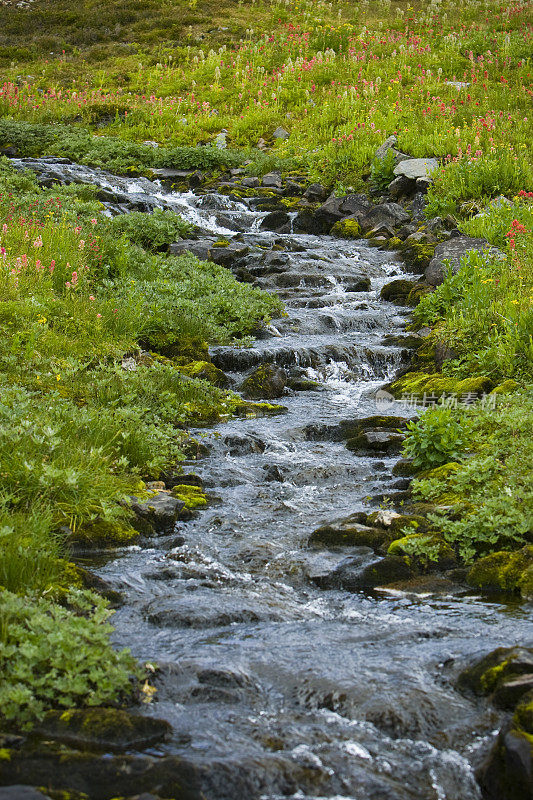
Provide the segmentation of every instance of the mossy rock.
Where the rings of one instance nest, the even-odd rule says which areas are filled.
[[[409,237],[402,245],[400,249],[405,260],[408,264],[414,267],[420,268],[421,271],[427,267],[434,255],[436,243],[430,243],[421,241],[417,241]]]
[[[229,387],[230,381],[227,375],[210,362],[206,361],[195,361],[179,367],[179,371],[191,378],[202,379],[220,388],[224,389]]]
[[[171,359],[181,366],[193,362],[210,362],[209,350],[207,342],[200,337],[195,336],[187,337],[177,340],[163,335],[150,341],[151,347],[164,356]]]
[[[178,484],[173,487],[171,491],[172,496],[182,501],[188,509],[194,509],[207,506],[208,500],[201,487],[188,484]]]
[[[287,383],[287,373],[281,368],[271,364],[263,364],[254,370],[241,384],[240,390],[246,399],[272,399],[281,396]]]
[[[513,727],[533,736],[533,691],[530,691],[525,695],[517,706],[513,718]]]
[[[492,395],[500,395],[511,394],[517,391],[521,388],[519,383],[511,379],[509,379],[498,385],[489,393]]]
[[[46,738],[61,742],[83,750],[120,751],[135,749],[140,750],[154,745],[168,737],[172,729],[169,723],[164,720],[133,714],[121,709],[98,707],[86,709],[73,709],[65,711],[52,711],[47,713],[44,718],[35,728],[35,733]]]
[[[417,478],[432,479],[442,480],[446,479],[459,470],[461,465],[456,462],[449,462],[438,467],[428,470],[421,471],[417,474]]]
[[[118,545],[122,546],[131,544],[139,537],[139,532],[127,522],[113,520],[97,519],[93,521],[84,523],[72,533],[72,541],[77,544],[92,545],[100,547],[113,547]]]
[[[411,292],[415,287],[416,284],[412,281],[405,279],[396,279],[386,284],[382,288],[380,294],[381,299],[402,305],[410,305],[408,298]]]
[[[533,545],[528,545],[517,551],[502,551],[491,554],[477,561],[468,574],[468,583],[475,588],[490,592],[503,592],[521,595],[524,600],[533,599]]]
[[[313,532],[309,540],[309,546],[323,545],[337,547],[369,547],[378,553],[392,539],[389,532],[383,528],[373,527],[364,524],[367,516],[363,511],[344,519],[337,520],[322,526]]]
[[[398,416],[375,415],[369,417],[352,420],[344,420],[340,422],[339,427],[343,438],[348,439],[358,436],[361,432],[379,429],[384,430],[396,431],[400,428],[405,429],[409,420],[407,418]]]
[[[275,404],[264,402],[248,402],[244,400],[236,401],[234,412],[237,416],[256,417],[279,414],[287,412],[287,407],[280,404]]]
[[[402,458],[396,462],[391,471],[393,476],[400,477],[409,477],[413,476],[417,473],[417,469],[414,465],[412,459]]]
[[[405,437],[404,434],[392,431],[389,429],[376,429],[378,430],[363,431],[351,438],[347,440],[346,445],[347,449],[357,452],[359,451],[382,454],[398,453],[401,451]]]
[[[424,296],[425,296],[431,292],[430,288],[423,284],[416,284],[412,289],[409,294],[407,298],[406,304],[411,307],[414,307],[418,305]]]
[[[389,556],[405,557],[419,569],[424,571],[450,569],[457,565],[455,553],[451,547],[439,533],[430,532],[424,533],[412,533],[397,539],[391,543],[387,551]]]
[[[463,671],[458,678],[458,687],[464,689],[468,689],[479,695],[487,695],[493,692],[507,680],[533,672],[533,648],[514,647],[508,648],[500,647],[485,656]]]
[[[346,218],[341,220],[340,220],[334,224],[331,230],[331,235],[339,238],[356,239],[361,238],[361,229],[358,221],[353,218]]]
[[[359,577],[358,582],[359,588],[373,588],[412,578],[417,572],[416,567],[409,563],[408,559],[402,557],[387,555],[386,557],[366,567]]]
[[[389,387],[392,394],[396,397],[406,394],[421,397],[430,395],[439,397],[443,394],[457,396],[459,401],[464,397],[480,396],[490,391],[494,385],[492,380],[485,376],[463,379],[450,376],[444,376],[440,373],[410,372],[400,378]]]
[[[367,524],[383,528],[393,534],[393,538],[401,538],[404,534],[406,529],[419,533],[429,531],[430,524],[424,516],[402,514],[392,511],[382,510],[368,514]]]

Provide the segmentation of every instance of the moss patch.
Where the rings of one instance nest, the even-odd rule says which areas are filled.
[[[171,492],[172,496],[182,501],[188,509],[194,509],[204,507],[208,504],[208,500],[201,487],[187,484],[181,484],[174,486]]]
[[[490,391],[494,387],[491,379],[485,376],[463,379],[435,373],[416,372],[406,374],[390,385],[390,392],[396,397],[406,394],[422,397],[424,394],[440,396],[444,393],[456,395],[459,401],[465,396],[479,396]]]
[[[74,531],[71,538],[77,543],[89,544],[100,546],[111,546],[131,544],[138,538],[139,534],[130,524],[122,521],[114,521],[102,519],[98,519],[91,522],[85,523]]]
[[[205,361],[194,361],[179,367],[180,372],[190,377],[204,380],[220,388],[228,388],[230,383],[229,379],[223,371],[214,366],[211,362]]]
[[[338,221],[334,224],[331,230],[331,235],[341,238],[356,239],[361,238],[361,229],[357,219],[346,218]]]
[[[516,552],[502,551],[491,554],[479,560],[470,571],[467,579],[470,586],[490,592],[507,592],[521,595],[525,599],[533,598],[533,546],[529,545]]]

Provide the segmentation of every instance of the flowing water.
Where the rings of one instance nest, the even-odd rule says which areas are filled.
[[[161,664],[156,702],[144,711],[172,722],[174,737],[158,752],[178,754],[200,766],[207,800],[273,800],[283,797],[349,800],[475,800],[481,797],[472,772],[501,723],[501,715],[453,689],[457,672],[473,655],[532,640],[533,629],[528,608],[491,602],[459,590],[425,595],[402,592],[353,593],[318,588],[319,579],[348,557],[364,566],[376,557],[368,550],[312,550],[306,541],[319,524],[357,511],[378,508],[379,497],[394,491],[393,459],[362,456],[349,452],[335,434],[340,421],[385,412],[375,404],[375,392],[403,364],[407,355],[401,345],[386,345],[386,336],[401,334],[404,319],[397,307],[379,300],[379,288],[403,270],[395,256],[372,249],[367,243],[293,234],[279,235],[259,230],[263,214],[219,195],[173,194],[145,179],[123,179],[75,165],[25,161],[26,165],[55,179],[96,183],[109,192],[109,205],[114,213],[132,208],[171,207],[207,233],[231,237],[238,231],[254,255],[250,269],[258,284],[281,295],[289,316],[273,322],[251,349],[212,347],[212,360],[239,382],[255,365],[269,361],[320,384],[316,390],[291,393],[281,399],[288,412],[277,416],[232,421],[196,433],[209,447],[209,456],[190,466],[201,476],[213,502],[196,519],[178,525],[175,533],[123,551],[100,563],[99,574],[124,593],[126,601],[114,617],[116,645],[129,647],[137,658]]]

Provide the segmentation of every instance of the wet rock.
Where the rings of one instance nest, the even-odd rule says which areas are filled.
[[[35,726],[35,733],[45,738],[67,744],[81,750],[120,751],[145,749],[167,738],[170,734],[172,729],[169,723],[164,720],[133,714],[121,709],[96,707],[87,709],[48,712],[42,721]]]
[[[263,176],[262,181],[262,186],[270,188],[282,188],[282,183],[281,174],[277,172],[272,172]]]
[[[138,755],[124,755],[96,754],[52,746],[41,743],[37,750],[10,751],[10,760],[2,760],[0,768],[0,781],[6,786],[24,782],[37,786],[46,786],[49,791],[71,793],[82,792],[93,800],[107,800],[111,797],[125,797],[145,792],[156,792],[159,797],[180,800],[203,800],[204,796],[200,789],[200,769],[179,757],[169,756],[160,758]]]
[[[461,261],[469,252],[474,251],[480,253],[486,252],[493,258],[504,258],[503,253],[496,248],[490,246],[486,239],[469,237],[463,235],[459,235],[441,243],[436,246],[434,255],[425,272],[425,280],[432,286],[439,286],[444,280],[448,270],[443,261],[449,261],[452,274],[456,274],[461,266]]]
[[[172,497],[168,494],[160,492],[146,501],[140,503],[136,498],[132,498],[131,508],[138,517],[149,524],[154,532],[172,532],[174,526],[185,506],[181,500]]]
[[[275,211],[268,214],[261,222],[260,226],[261,230],[268,230],[280,233],[290,233],[291,227],[289,215],[283,211]]]
[[[201,260],[208,260],[209,256],[209,252],[213,245],[213,240],[204,239],[206,240],[184,240],[174,243],[169,246],[169,254],[177,256],[187,253],[191,253]]]
[[[224,627],[235,624],[249,624],[267,620],[274,621],[281,621],[282,617],[279,612],[258,601],[249,600],[224,594],[218,588],[214,590],[206,589],[191,592],[179,597],[158,598],[147,605],[143,612],[146,619],[154,625],[176,629],[206,629]],[[203,579],[210,579],[207,571]],[[201,569],[196,577],[202,577]]]
[[[513,709],[526,694],[533,693],[533,672],[502,681],[491,697],[492,702],[498,707],[506,709]]]
[[[405,279],[396,279],[382,287],[380,294],[380,297],[384,300],[407,306],[411,305],[409,297],[412,291],[417,285],[415,282]]]
[[[248,399],[271,399],[276,398],[282,395],[287,382],[287,374],[284,369],[270,364],[263,364],[252,372],[242,383],[240,389],[241,393]]]
[[[388,556],[368,564],[368,559],[363,556],[354,556],[346,559],[330,573],[319,580],[320,588],[335,588],[353,592],[365,589],[370,589],[413,577],[417,572],[400,557]]]
[[[386,429],[396,432],[398,428],[405,429],[409,419],[404,417],[397,416],[373,415],[373,416],[352,420],[344,420],[339,423],[342,438],[350,439],[356,436],[361,432],[379,429]]]
[[[279,466],[275,465],[265,465],[263,468],[265,475],[264,480],[267,482],[284,482],[284,476],[282,471]]]
[[[427,574],[413,577],[407,580],[398,581],[387,585],[386,589],[395,592],[417,595],[451,595],[464,594],[466,587],[456,581],[444,576],[435,574]]]
[[[370,431],[364,431],[360,433],[346,442],[346,446],[349,450],[356,451],[364,451],[372,453],[395,453],[400,452],[402,447],[405,436],[400,433],[396,433],[386,430],[374,430]]]
[[[188,184],[191,189],[197,188],[203,184],[205,180],[204,174],[198,170],[196,170],[190,175],[188,180]]]
[[[510,729],[508,725],[499,734],[496,742],[487,758],[477,771],[476,776],[482,790],[484,800],[533,800],[533,747],[530,735],[522,731]]]
[[[360,512],[343,519],[336,520],[321,526],[312,533],[308,543],[311,546],[323,545],[337,547],[369,547],[377,551],[390,541],[390,534],[383,528],[371,527],[365,524],[367,514]]]
[[[217,246],[215,242],[209,249],[207,259],[217,264],[228,268],[232,267],[249,253],[249,247],[239,242],[231,242],[224,246]]]
[[[368,232],[377,229],[381,226],[389,226],[393,228],[406,223],[410,220],[409,214],[399,205],[395,203],[385,203],[373,207],[369,210],[361,217],[360,222],[361,227],[364,232]]]
[[[392,474],[396,476],[404,476],[409,477],[414,475],[417,471],[413,464],[412,459],[400,458],[392,468]]]
[[[514,647],[508,648],[500,647],[478,660],[461,672],[458,678],[458,687],[462,689],[468,689],[479,695],[487,695],[498,689],[501,685],[507,681],[533,672],[533,648]]]

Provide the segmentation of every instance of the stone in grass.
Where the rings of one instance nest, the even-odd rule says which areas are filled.
[[[432,172],[439,167],[437,159],[431,158],[418,158],[416,159],[407,159],[403,160],[395,167],[393,172],[396,177],[403,176],[415,182],[418,178],[429,179]]]
[[[241,385],[240,390],[244,397],[250,399],[269,399],[276,398],[282,395],[287,382],[287,373],[282,368],[269,364],[264,364],[256,369],[245,379]]]
[[[43,720],[36,725],[35,732],[42,737],[64,743],[82,750],[93,750],[121,752],[127,750],[141,750],[154,745],[169,737],[172,730],[171,725],[165,720],[133,714],[122,709],[99,707],[85,709],[75,709],[63,711],[51,711],[46,714]]]
[[[460,235],[438,244],[435,249],[434,255],[425,271],[425,280],[432,286],[439,286],[445,279],[448,268],[444,262],[449,262],[452,274],[456,274],[461,266],[462,259],[472,251],[479,253],[486,252],[490,257],[500,259],[506,258],[500,249],[490,246],[486,239],[476,238]]]

